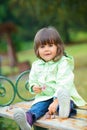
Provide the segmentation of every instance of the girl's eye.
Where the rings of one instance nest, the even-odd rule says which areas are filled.
[[[44,48],[45,46],[46,45],[41,45],[40,48]]]
[[[54,44],[49,44],[49,47],[52,47],[53,45]]]

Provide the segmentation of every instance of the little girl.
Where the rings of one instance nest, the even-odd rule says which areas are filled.
[[[31,108],[25,113],[22,109],[16,109],[14,113],[14,119],[17,123],[20,126],[21,130],[30,130],[34,122],[48,112],[50,116],[51,115],[52,115],[56,113],[56,111],[59,116],[59,117],[64,118],[70,117],[71,115],[76,114],[76,110],[73,108],[76,106],[82,106],[86,104],[86,103],[78,93],[75,87],[74,82],[74,76],[73,72],[74,66],[73,58],[65,53],[64,50],[64,45],[62,40],[59,34],[55,28],[53,27],[49,27],[47,28],[43,28],[37,32],[34,41],[34,47],[35,53],[38,58],[39,59],[32,64],[32,68],[29,75],[29,90],[32,94],[36,94],[35,99],[33,103]]]

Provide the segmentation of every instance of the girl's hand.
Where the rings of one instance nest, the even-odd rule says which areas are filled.
[[[56,99],[53,101],[54,102],[50,104],[48,109],[49,111],[50,116],[51,115],[55,113],[58,105],[58,99]]]
[[[33,88],[32,88],[35,93],[41,93],[42,92],[42,88],[39,86],[33,86]]]

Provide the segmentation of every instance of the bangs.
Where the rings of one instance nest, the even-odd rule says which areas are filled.
[[[57,45],[55,41],[52,39],[43,39],[39,41],[38,42],[38,46],[43,45],[48,45],[46,44],[50,45],[53,44]]]
[[[40,45],[53,44],[57,45],[58,44],[58,40],[55,34],[54,34],[50,32],[49,33],[45,31],[44,33],[39,35],[39,36],[35,38],[35,43],[38,48]]]

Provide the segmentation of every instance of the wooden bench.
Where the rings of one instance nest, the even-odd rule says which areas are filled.
[[[45,116],[44,116],[36,121],[34,124],[34,130],[49,130],[47,129],[52,130],[87,130],[87,106],[82,106],[84,107],[77,108],[77,114],[76,116],[72,116],[71,118],[62,119],[57,116],[59,115],[56,115],[54,119],[46,119]],[[0,76],[1,81],[4,79],[8,81],[13,87],[14,95],[12,99],[11,98],[11,102],[9,102],[3,105],[4,104],[0,104],[0,117],[9,118],[9,119],[13,119],[13,114],[15,109],[18,108],[23,108],[25,112],[26,110],[27,112],[27,108],[28,110],[30,106],[31,107],[32,102],[33,98],[30,98],[28,102],[27,100],[17,103],[13,104],[12,103],[15,98],[16,93],[21,99],[21,96],[18,91],[18,85],[19,81],[23,75],[25,75],[30,72],[28,71],[24,71],[26,72],[21,73],[18,77],[16,81],[16,84],[15,85],[11,82],[12,81],[3,76]],[[4,92],[2,93],[0,93],[0,97],[1,96],[5,95],[3,93],[5,93],[5,89],[4,88],[1,84],[1,82],[0,83],[0,89]],[[26,81],[25,85],[27,90],[28,90],[28,86],[27,88],[28,83]]]

